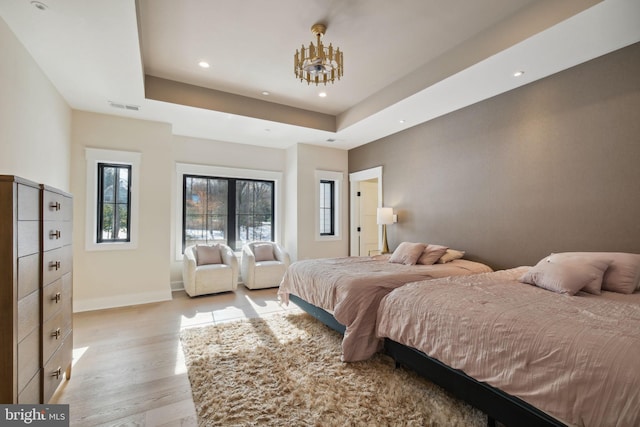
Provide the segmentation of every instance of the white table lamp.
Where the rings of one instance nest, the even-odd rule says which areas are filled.
[[[381,207],[377,209],[377,224],[383,226],[383,238],[382,253],[389,253],[387,238],[386,225],[389,224],[393,224],[394,222],[393,208],[389,207]]]

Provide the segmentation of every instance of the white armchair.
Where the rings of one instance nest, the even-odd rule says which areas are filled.
[[[241,265],[241,274],[242,280],[245,286],[250,289],[259,289],[279,286],[283,276],[290,263],[290,256],[283,247],[274,242],[267,242],[258,241],[249,243],[243,246]]]
[[[223,244],[214,244],[212,245],[199,245],[187,247],[185,250],[183,260],[183,281],[185,290],[189,296],[193,296],[230,291],[237,289],[239,267],[237,259],[231,248]]]

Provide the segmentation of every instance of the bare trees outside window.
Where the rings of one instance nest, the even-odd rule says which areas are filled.
[[[189,245],[219,242],[225,243],[235,250],[240,250],[245,242],[257,240],[272,241],[274,234],[274,181],[184,175],[183,186],[183,249]]]

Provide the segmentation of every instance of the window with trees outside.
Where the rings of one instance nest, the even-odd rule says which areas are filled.
[[[274,181],[190,175],[184,174],[183,179],[183,233],[182,252],[187,247],[195,244],[224,243],[228,245],[234,250],[241,250],[244,244],[251,241],[274,241]]]
[[[98,163],[97,226],[97,234],[96,239],[97,243],[112,242],[129,242],[131,238],[130,232],[131,226],[131,165]]]

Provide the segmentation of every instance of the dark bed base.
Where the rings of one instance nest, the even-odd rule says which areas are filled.
[[[294,294],[290,294],[289,297],[290,301],[294,303],[306,312],[320,321],[331,328],[344,335],[346,327],[340,323],[328,312],[323,309],[316,306],[307,302]]]
[[[385,339],[384,347],[385,353],[392,357],[399,364],[408,368],[448,391],[453,395],[487,414],[489,418],[489,425],[494,425],[493,420],[497,420],[508,426],[528,427],[547,426],[566,426],[563,423],[516,397],[510,395],[485,383],[480,382],[460,371],[456,370],[437,360],[415,349],[401,344],[389,339]]]
[[[472,378],[417,350],[385,338],[384,352],[394,359],[397,366],[403,365],[443,388],[455,396],[487,414],[489,426],[495,426],[495,419],[507,426],[530,427],[554,426],[558,427],[566,425],[538,409],[520,399]],[[330,313],[291,294],[289,299],[302,309],[329,327],[344,335],[345,326],[339,323]]]

